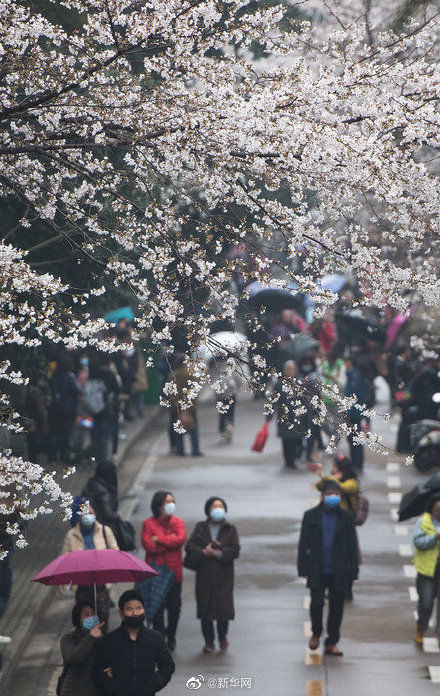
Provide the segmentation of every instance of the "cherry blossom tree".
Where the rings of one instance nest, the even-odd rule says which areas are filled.
[[[14,248],[10,230],[1,246],[1,344],[26,344],[31,351],[44,337],[73,347],[102,342],[98,334],[104,323],[87,314],[88,298],[113,286],[127,287],[140,305],[139,327],[150,332],[153,344],[169,343],[173,330],[180,327],[188,340],[187,360],[196,376],[183,407],[188,406],[209,378],[204,365],[193,357],[198,346],[208,340],[210,323],[219,318],[236,320],[239,302],[228,284],[234,272],[266,283],[277,265],[281,288],[291,280],[314,300],[318,317],[336,300],[319,286],[322,275],[336,270],[356,276],[367,304],[407,311],[409,288],[428,311],[440,302],[438,270],[438,221],[439,81],[438,48],[439,22],[434,5],[426,5],[395,34],[391,27],[402,3],[391,3],[385,14],[380,3],[306,0],[289,5],[301,21],[286,19],[286,5],[266,9],[238,0],[75,0],[18,4],[11,0],[0,0],[0,196],[16,205],[21,214],[13,226],[23,233],[43,223],[49,244],[62,240],[89,268],[82,288],[71,288],[67,279],[39,273],[28,256],[25,244]],[[69,505],[53,475],[4,452],[0,463],[6,494],[0,513],[12,512],[19,498],[25,515],[36,516],[30,495],[43,489],[50,499]],[[252,269],[226,252],[243,240],[253,255]],[[255,354],[250,366],[250,381],[271,370],[262,357]],[[3,380],[25,380],[4,361],[0,372]],[[20,427],[18,415],[10,412],[3,397],[8,427]],[[326,420],[326,407],[316,399],[317,420]],[[240,369],[240,359],[230,355],[229,370]],[[82,322],[72,308],[75,303],[85,308]],[[13,495],[6,489],[12,481],[19,487]],[[256,60],[254,46],[260,46],[263,57]],[[252,319],[242,312],[238,320],[244,324]],[[341,412],[350,402],[338,397]],[[282,246],[287,262],[277,259]]]

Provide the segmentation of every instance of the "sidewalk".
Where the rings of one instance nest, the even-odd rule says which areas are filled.
[[[30,582],[31,578],[45,565],[60,553],[64,536],[69,528],[69,523],[63,522],[61,514],[55,512],[46,517],[42,516],[29,525],[27,537],[29,546],[24,549],[15,551],[11,563],[13,575],[13,584],[11,596],[6,612],[2,620],[0,633],[12,636],[12,643],[2,651],[4,660],[3,669],[0,673],[0,690],[4,694],[13,676],[14,670],[30,638],[35,627],[46,610],[56,588]],[[160,406],[150,406],[143,417],[136,420],[124,429],[126,437],[120,444],[115,460],[121,475],[124,474],[124,459],[129,451],[147,428],[157,426],[161,419]],[[80,491],[92,472],[91,467],[81,466],[72,476],[65,480],[64,487],[75,495]],[[127,472],[126,480],[120,483],[120,498],[129,487],[132,478],[138,472]]]

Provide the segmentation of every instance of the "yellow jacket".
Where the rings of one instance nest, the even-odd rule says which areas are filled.
[[[415,554],[413,559],[413,563],[418,573],[425,576],[434,577],[439,555],[439,545],[437,540],[434,540],[433,545],[424,549],[418,548],[415,541]],[[431,514],[425,511],[418,528],[425,533],[426,537],[429,537],[435,535],[436,531]]]
[[[344,481],[339,480],[333,476],[322,476],[321,480],[316,485],[317,490],[321,490],[323,482],[328,481],[335,481],[340,486],[342,494],[340,507],[354,514],[356,512],[358,504],[359,489],[359,483],[356,478],[351,478]]]

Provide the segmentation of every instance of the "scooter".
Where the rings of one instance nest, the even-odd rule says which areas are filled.
[[[418,421],[410,426],[410,433],[411,449],[414,460],[414,464],[417,469],[422,472],[429,471],[431,468],[440,466],[440,412],[436,420],[427,419]],[[440,405],[440,393],[435,393],[432,398],[433,402]]]

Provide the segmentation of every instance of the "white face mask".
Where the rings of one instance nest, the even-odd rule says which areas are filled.
[[[164,511],[167,516],[170,516],[174,514],[176,510],[176,506],[174,502],[170,502],[164,505]]]
[[[88,528],[92,527],[95,524],[96,518],[95,514],[88,514],[82,515],[81,519],[81,523],[83,527]]]
[[[220,522],[224,520],[226,513],[225,509],[224,508],[216,507],[217,508],[213,508],[210,512],[210,516],[212,520],[216,522]]]

